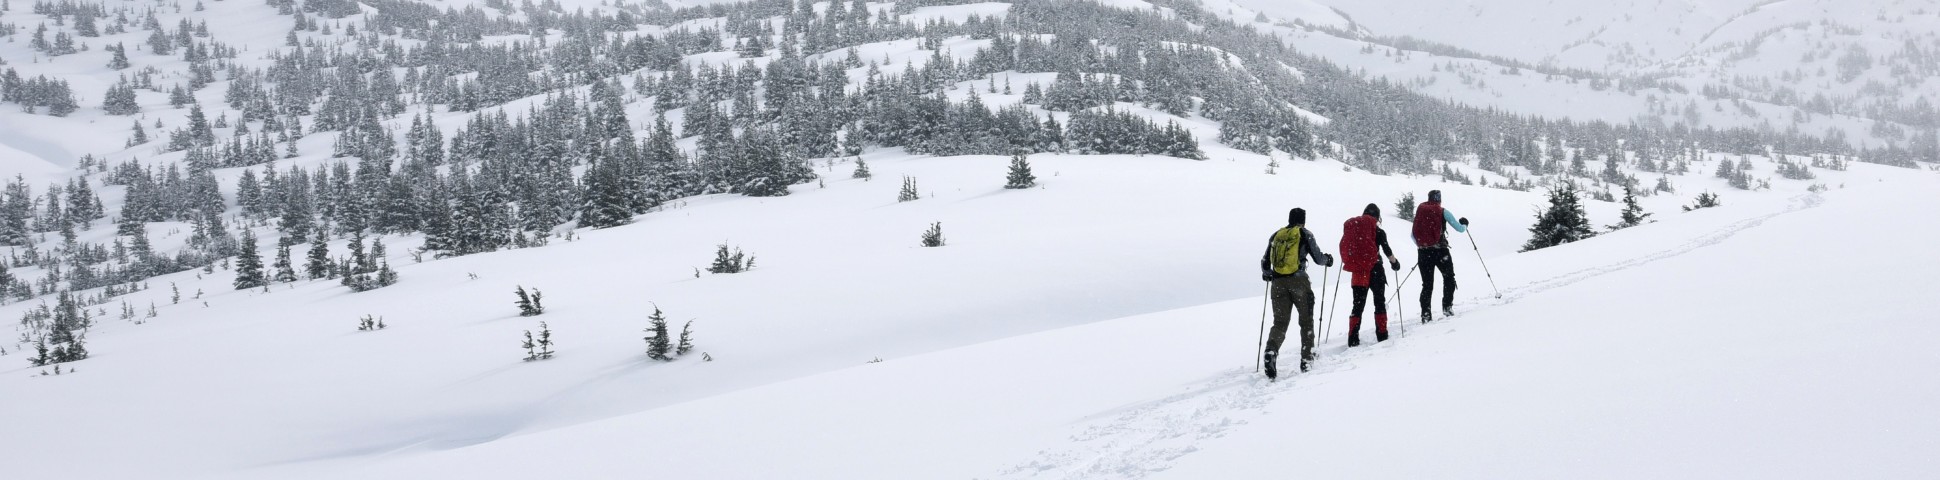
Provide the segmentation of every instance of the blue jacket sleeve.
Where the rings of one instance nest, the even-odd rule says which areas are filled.
[[[1457,232],[1462,233],[1466,233],[1466,226],[1460,223],[1457,219],[1456,215],[1445,209],[1443,211],[1445,222]]]

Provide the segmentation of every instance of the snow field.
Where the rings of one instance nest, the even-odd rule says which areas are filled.
[[[1940,397],[1940,385],[1902,373],[1940,366],[1940,358],[1918,340],[1939,332],[1919,315],[1932,301],[1852,302],[1880,294],[1912,296],[1940,286],[1915,270],[1882,268],[1880,254],[1786,262],[1784,252],[1812,252],[1841,241],[1862,252],[1893,252],[1914,263],[1940,260],[1912,235],[1852,235],[1883,230],[1865,212],[1926,197],[1937,184],[1917,176],[1866,189],[1800,195],[1694,214],[1543,252],[1489,257],[1506,298],[1493,300],[1470,255],[1456,255],[1464,284],[1456,318],[1428,325],[1400,324],[1394,342],[1344,350],[1345,313],[1338,313],[1317,372],[1270,384],[1251,372],[1260,303],[1256,293],[1238,299],[1099,322],[856,366],[602,421],[348,469],[371,478],[421,478],[429,474],[505,479],[547,473],[575,477],[625,476],[644,472],[713,478],[1271,478],[1292,474],[1364,478],[1489,478],[1749,476],[1799,479],[1838,474],[1913,478],[1940,467],[1927,455],[1940,422],[1922,407]]]

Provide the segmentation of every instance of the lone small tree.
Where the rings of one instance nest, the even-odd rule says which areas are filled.
[[[521,346],[526,349],[527,355],[523,360],[532,361],[550,359],[554,353],[552,349],[553,343],[550,339],[551,334],[547,323],[542,321],[540,325],[540,332],[536,339],[530,330],[524,331],[524,340]]]
[[[691,340],[692,329],[691,329],[693,321],[691,320],[684,324],[674,353],[677,356],[683,356],[690,352],[693,347]]]
[[[1407,192],[1395,203],[1395,217],[1402,220],[1412,221],[1417,207],[1415,194],[1411,192]]]
[[[863,179],[866,181],[873,178],[873,176],[864,160],[858,156],[855,163],[855,169],[852,175],[852,178]]]
[[[901,188],[899,192],[898,199],[898,203],[917,200],[921,198],[915,177],[904,176]]]
[[[306,273],[310,280],[324,279],[330,277],[330,264],[328,244],[326,236],[321,232],[312,232],[311,241],[306,260]]]
[[[1722,206],[1721,200],[1718,195],[1708,192],[1704,192],[1697,196],[1693,205],[1683,206],[1683,211],[1688,212],[1700,209]]]
[[[277,255],[274,265],[275,270],[274,281],[288,283],[298,280],[291,258],[290,243],[286,241],[278,241]]]
[[[644,338],[648,346],[647,351],[648,357],[654,360],[669,361],[673,359],[671,355],[673,349],[672,340],[670,336],[667,321],[662,311],[656,306],[653,313],[649,318],[650,326],[645,330],[652,335]]]
[[[542,293],[536,288],[532,290],[530,294],[521,286],[517,286],[515,292],[518,299],[514,302],[520,311],[520,316],[524,317],[528,317],[540,315],[544,313],[544,308],[542,304]]]
[[[1569,185],[1552,188],[1549,192],[1549,208],[1537,214],[1537,223],[1530,228],[1532,237],[1520,250],[1526,252],[1582,240],[1593,237],[1595,233],[1579,200],[1576,189]]]
[[[924,232],[921,238],[921,243],[923,247],[940,247],[945,245],[945,239],[941,231],[940,221],[931,225],[929,229]]]
[[[241,250],[237,260],[237,275],[233,283],[234,287],[239,290],[263,287],[267,282],[264,272],[264,267],[261,257],[257,251],[257,239],[251,231],[245,229],[241,239]]]
[[[1020,153],[1012,156],[1007,177],[1006,189],[1027,189],[1035,186],[1035,178],[1025,155]]]
[[[716,257],[707,272],[719,274],[725,273],[729,274],[742,272],[754,268],[754,257],[745,255],[737,246],[730,252],[728,245],[724,243],[718,245]]]
[[[1652,214],[1645,212],[1638,203],[1632,187],[1625,185],[1625,195],[1623,199],[1625,206],[1621,214],[1619,224],[1607,226],[1610,232],[1643,224]]]

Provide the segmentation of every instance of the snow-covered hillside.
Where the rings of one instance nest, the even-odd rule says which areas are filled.
[[[1837,257],[1805,253],[1806,261],[1779,261],[1773,252],[1817,252],[1828,243],[1899,254],[1904,264],[1940,262],[1916,234],[1887,234],[1869,213],[1878,206],[1921,201],[1938,185],[1931,177],[1890,180],[1861,189],[1779,198],[1676,219],[1539,254],[1493,256],[1504,298],[1471,291],[1450,322],[1408,326],[1394,343],[1344,351],[1337,331],[1317,372],[1269,385],[1248,365],[1260,304],[1255,297],[1113,320],[851,368],[629,416],[466,448],[348,466],[344,474],[372,478],[668,475],[714,478],[1278,478],[1293,475],[1340,478],[1709,478],[1926,477],[1940,468],[1932,455],[1940,424],[1929,405],[1940,400],[1940,384],[1915,372],[1940,367],[1940,358],[1924,342],[1940,332],[1923,314],[1937,305],[1918,296],[1940,287],[1935,279],[1877,256]]]
[[[1678,181],[1684,191],[1723,190],[1726,207],[1679,214],[1682,195],[1645,199],[1661,222],[1556,250],[1514,256],[1538,195],[1345,172],[1335,163],[1286,162],[1274,176],[1262,172],[1265,158],[1197,163],[1159,157],[1034,157],[1040,189],[1004,191],[1002,157],[916,158],[865,154],[878,180],[835,179],[779,200],[713,196],[641,218],[638,223],[542,248],[413,263],[398,238],[389,257],[404,279],[398,286],[353,295],[333,282],[304,282],[263,291],[233,291],[227,269],[162,276],[124,301],[161,314],[135,322],[102,318],[91,336],[97,356],[56,377],[9,362],[0,382],[11,400],[0,416],[15,470],[35,479],[46,475],[192,477],[229,473],[243,477],[463,470],[494,478],[516,478],[520,468],[566,469],[587,476],[647,471],[645,463],[709,478],[756,478],[806,468],[816,476],[896,478],[928,473],[1050,475],[1108,460],[1097,475],[1169,464],[1174,442],[1242,427],[1278,398],[1302,398],[1309,380],[1266,386],[1246,375],[1255,317],[1257,245],[1293,205],[1313,210],[1315,227],[1331,242],[1338,222],[1370,201],[1387,207],[1401,192],[1445,188],[1452,209],[1470,218],[1506,300],[1494,300],[1470,253],[1461,256],[1463,316],[1361,354],[1332,347],[1315,381],[1330,384],[1392,349],[1431,365],[1520,343],[1536,344],[1586,336],[1534,328],[1547,322],[1582,328],[1627,328],[1623,304],[1664,318],[1621,346],[1697,354],[1745,335],[1722,330],[1678,336],[1677,322],[1708,322],[1702,311],[1730,312],[1767,291],[1779,254],[1725,254],[1739,231],[1766,232],[1807,252],[1833,237],[1888,232],[1869,223],[1791,224],[1771,215],[1826,203],[1843,220],[1897,203],[1845,190],[1875,189],[1909,196],[1932,190],[1931,176],[1867,164],[1825,175],[1835,190],[1822,199],[1783,179],[1775,191],[1737,194],[1702,172]],[[1623,269],[1645,285],[1676,277],[1721,289],[1717,302],[1663,303],[1621,284],[1599,288],[1606,305],[1565,295],[1609,272],[1686,253],[1744,261],[1744,265]],[[698,353],[666,365],[643,358],[642,330],[655,306],[695,326]],[[749,274],[693,276],[723,241],[760,259]],[[516,340],[544,320],[556,334],[558,359],[526,364]],[[543,290],[547,314],[520,319],[511,303],[516,285]],[[1873,254],[1805,263],[1797,278],[1825,278],[1817,269],[1875,262]],[[1820,307],[1744,321],[1821,326]],[[1151,443],[1151,455],[1111,461],[1119,434]],[[929,223],[942,221],[947,247],[920,249],[916,237]],[[916,177],[926,198],[898,204],[895,177]],[[1530,323],[1513,334],[1463,328],[1495,318]],[[355,330],[363,315],[381,316],[390,327],[373,333]],[[1000,341],[1011,337],[1170,310],[1164,314]],[[1620,367],[1674,371],[1673,356]],[[1614,222],[1615,204],[1591,204],[1597,223]],[[1407,396],[1406,389],[1366,387],[1345,394]],[[1874,316],[1915,318],[1895,300]],[[1190,420],[1210,429],[1141,431]],[[1916,292],[1931,284],[1909,277],[1893,291]],[[1897,252],[1916,265],[1922,252],[1867,247],[1864,252]],[[1234,418],[1198,418],[1201,401]],[[1468,353],[1428,342],[1474,342]],[[48,411],[88,412],[83,422]],[[0,311],[13,316],[34,304],[14,304]],[[1847,304],[1828,292],[1823,309]],[[832,435],[821,447],[797,442]]]
[[[1818,136],[1836,130],[1862,144],[1913,144],[1931,148],[1937,141],[1930,132],[1940,128],[1940,4],[1931,2],[1851,1],[1680,0],[1680,1],[1538,2],[1528,0],[1421,2],[1415,0],[1209,0],[1205,5],[1233,17],[1275,23],[1296,22],[1330,30],[1285,29],[1295,46],[1455,101],[1491,106],[1555,118],[1602,119],[1616,123],[1650,117],[1696,125],[1793,128]],[[1363,41],[1395,48],[1394,39],[1421,39],[1459,50],[1424,49],[1423,45],[1399,44],[1399,49],[1365,45]],[[1531,72],[1492,59],[1505,59],[1543,67],[1547,72]],[[1613,78],[1589,83],[1579,71]],[[1652,84],[1622,86],[1646,79]]]
[[[1621,72],[1446,40],[1480,54],[1397,38],[1413,16],[1380,17],[1332,0],[717,1],[231,0],[184,3],[63,0],[0,9],[0,294],[0,318],[20,320],[0,345],[0,472],[6,478],[598,478],[1257,478],[1304,470],[1331,477],[1559,477],[1589,471],[1611,476],[1929,476],[1933,383],[1869,369],[1888,362],[1917,372],[1940,360],[1918,344],[1932,253],[1915,249],[1932,232],[1880,220],[1879,212],[1908,212],[1940,185],[1904,121],[1859,111],[1819,112],[1741,87],[1723,95],[1691,81],[1783,57],[1723,53],[1742,44],[1696,40],[1692,52]],[[1347,297],[1326,290],[1334,324],[1317,371],[1268,384],[1255,374],[1261,243],[1299,206],[1330,253],[1344,221],[1370,203],[1383,209],[1403,261],[1413,262],[1396,201],[1434,189],[1475,229],[1457,241],[1459,317],[1427,326],[1402,321],[1396,342],[1348,351],[1342,341]],[[1631,191],[1654,222],[1521,254],[1548,189],[1580,191],[1595,231],[1619,222],[1620,198]],[[693,349],[668,360],[650,357],[655,312]],[[1376,444],[1419,437],[1448,447],[1395,460]],[[1635,32],[1598,38],[1598,47],[1672,41]],[[1733,19],[1742,28],[1767,12],[1806,15],[1781,2]],[[1415,312],[1413,281],[1394,300],[1397,320]],[[1585,10],[1586,22],[1621,19],[1625,4]],[[1918,36],[1927,11],[1912,6],[1899,35]],[[515,292],[542,293],[543,313],[514,306]],[[1858,41],[1831,23],[1803,30]],[[1683,450],[1724,442],[1737,448],[1691,456]],[[1685,210],[1716,193],[1723,205]]]

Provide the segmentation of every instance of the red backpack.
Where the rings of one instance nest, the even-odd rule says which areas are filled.
[[[1422,202],[1417,208],[1413,223],[1412,235],[1417,246],[1423,248],[1439,246],[1443,241],[1443,236],[1445,229],[1444,214],[1439,202]]]
[[[1343,227],[1343,236],[1340,242],[1340,250],[1343,260],[1343,268],[1350,272],[1367,272],[1379,262],[1379,252],[1376,234],[1377,228],[1377,219],[1366,215],[1360,215],[1347,220]]]

